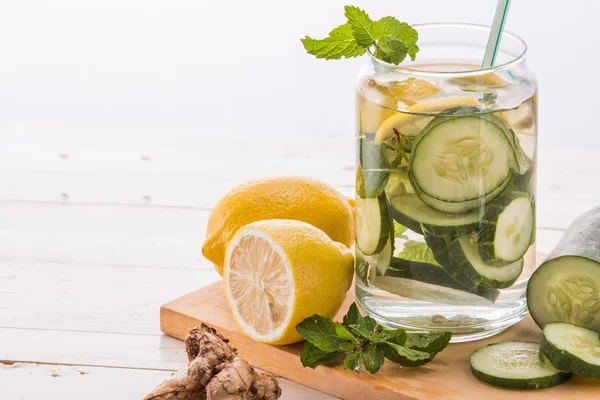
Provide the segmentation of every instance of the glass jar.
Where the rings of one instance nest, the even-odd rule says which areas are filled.
[[[420,50],[415,61],[406,61],[397,67],[371,56],[358,77],[357,89],[356,256],[356,297],[361,309],[384,325],[420,330],[453,332],[453,342],[474,340],[496,334],[522,319],[527,313],[525,293],[528,279],[536,267],[535,236],[536,152],[536,80],[525,64],[526,44],[517,36],[504,32],[495,67],[481,69],[480,65],[490,31],[490,27],[467,24],[442,23],[417,25]]]

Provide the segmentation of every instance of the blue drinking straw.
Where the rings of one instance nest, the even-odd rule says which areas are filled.
[[[510,0],[499,0],[487,44],[485,53],[481,67],[486,68],[492,67],[494,65],[496,56],[500,45],[502,35],[510,4]]]

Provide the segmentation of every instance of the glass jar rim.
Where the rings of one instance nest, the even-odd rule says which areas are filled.
[[[507,37],[517,42],[522,46],[522,50],[519,55],[508,61],[491,67],[472,69],[473,70],[450,71],[435,71],[425,70],[399,65],[395,65],[381,60],[374,56],[372,48],[368,48],[367,52],[373,63],[389,69],[417,76],[429,77],[438,76],[443,76],[448,78],[481,75],[500,71],[511,67],[521,62],[524,58],[527,52],[527,45],[523,39],[512,33],[505,30],[502,37]],[[433,23],[424,23],[411,25],[414,29],[425,28],[460,28],[477,29],[490,31],[492,26],[480,24],[452,22],[435,22]]]

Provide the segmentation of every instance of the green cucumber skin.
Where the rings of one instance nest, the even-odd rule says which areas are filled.
[[[505,194],[487,207],[480,226],[478,241],[478,249],[482,260],[487,264],[500,267],[510,264],[516,260],[510,261],[496,258],[495,253],[495,247],[494,243],[496,234],[497,222],[499,217],[507,206],[515,199],[522,197],[530,198],[526,193],[515,191]],[[522,258],[528,249],[528,247],[521,256]],[[535,215],[533,221],[535,224]],[[531,246],[531,237],[529,243]]]
[[[541,343],[541,350],[555,368],[565,372],[569,372],[574,374],[592,378],[600,379],[600,366],[588,363],[567,351],[559,349],[549,342],[543,336]]]
[[[563,257],[578,257],[595,262],[600,268],[600,206],[596,206],[579,216],[568,228],[558,243],[538,268],[534,272],[530,278],[530,282],[535,280],[538,274],[550,261],[559,259]],[[529,304],[535,298],[535,294],[530,289],[530,285],[527,286],[527,300]],[[537,318],[535,313],[530,313],[535,323],[541,328],[545,327]]]
[[[453,226],[441,226],[429,224],[422,224],[427,231],[433,235],[438,236],[443,236],[447,235],[456,236],[463,236],[477,231],[478,226],[477,222],[472,224]],[[409,218],[391,207],[390,209],[392,217],[399,223],[416,233],[422,235],[424,234],[420,223]]]
[[[382,218],[382,231],[380,237],[380,241],[378,245],[377,250],[374,254],[380,253],[384,248],[388,241],[391,233],[393,238],[393,232],[390,231],[393,230],[393,222],[389,212],[389,206],[387,198],[384,192],[378,196],[380,212],[382,213],[381,220]],[[384,224],[384,218],[388,222]]]
[[[423,235],[423,232],[421,228],[421,224],[409,218],[403,214],[399,212],[393,207],[390,206],[390,213],[393,219],[410,230],[418,234]]]
[[[486,374],[475,369],[471,366],[470,368],[473,375],[478,379],[483,382],[494,386],[511,389],[540,389],[547,388],[559,385],[567,381],[571,378],[572,374],[568,373],[562,373],[542,378],[530,379],[521,379],[523,380],[516,379],[502,378]]]
[[[457,238],[448,243],[445,238],[425,234],[425,239],[431,249],[436,260],[453,279],[466,288],[471,290],[500,289],[512,286],[518,278],[518,277],[513,280],[503,282],[487,278],[481,275],[475,270],[467,259]]]
[[[372,255],[380,253],[384,248],[389,238],[390,233],[390,229],[393,229],[393,224],[389,211],[388,202],[384,192],[378,196],[378,202],[379,206],[382,229],[380,232],[379,242],[374,252],[368,253],[362,252],[366,255],[372,256]],[[386,224],[384,220],[388,220]],[[385,215],[381,214],[385,213]]]
[[[394,277],[410,279],[458,290],[477,295],[494,303],[501,293],[497,290],[485,290],[467,288],[456,281],[446,273],[444,269],[440,266],[433,265],[428,263],[405,260],[394,256],[385,274],[385,275]]]
[[[542,268],[548,262],[561,257],[568,256],[579,257],[593,261],[600,264],[600,206],[597,206],[579,216],[569,227],[553,250],[550,253],[538,269]]]

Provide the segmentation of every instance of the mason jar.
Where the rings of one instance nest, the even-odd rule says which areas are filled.
[[[536,128],[536,81],[526,64],[526,43],[516,35],[504,31],[495,64],[492,68],[480,68],[491,27],[456,23],[414,25],[419,34],[419,51],[415,61],[406,60],[398,66],[386,63],[370,54],[357,79],[356,247],[356,297],[362,310],[385,326],[417,330],[452,331],[454,342],[474,340],[496,334],[522,319],[527,313],[525,292],[528,280],[535,268],[536,184],[537,135]]]

